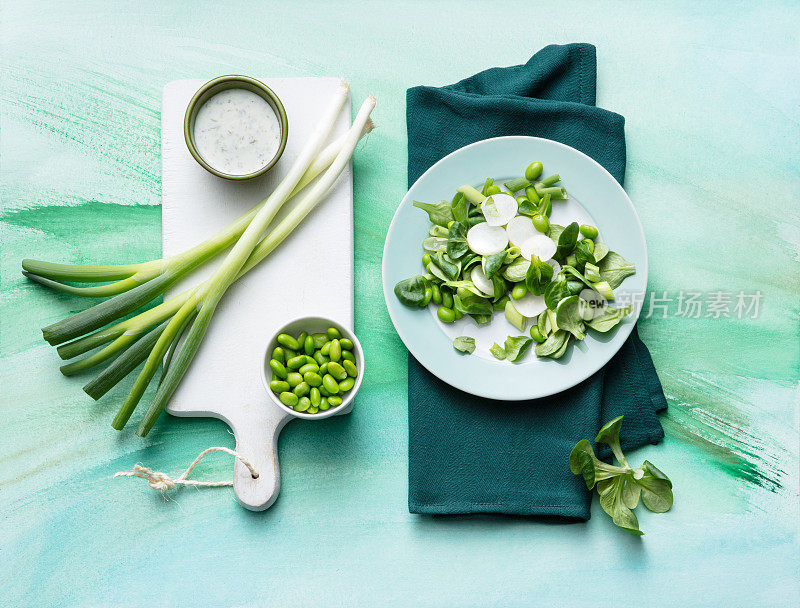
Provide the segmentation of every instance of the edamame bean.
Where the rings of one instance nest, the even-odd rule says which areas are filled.
[[[532,182],[538,178],[541,174],[543,170],[543,166],[541,162],[533,162],[526,168],[525,173],[525,177],[528,181]]]
[[[569,254],[571,255],[568,255],[565,261],[567,265],[574,267],[578,266],[577,265],[577,257],[573,254]]]
[[[298,344],[299,346],[298,350],[303,349],[305,340],[308,335],[306,331],[302,331],[304,332],[301,332],[297,339]]]
[[[427,253],[422,256],[422,262],[423,266],[427,269],[428,265],[432,262],[432,258],[430,254]]]
[[[281,363],[285,363],[286,361],[284,349],[280,347],[276,347],[273,351],[271,358],[280,362]]]
[[[328,398],[328,400],[329,404],[333,407],[340,405],[342,402],[342,398],[337,396],[333,396]]]
[[[594,251],[594,243],[593,239],[585,238],[581,240],[588,246],[590,252],[593,253]]]
[[[440,305],[442,300],[441,291],[437,284],[432,284],[432,296],[431,301],[436,305]]]
[[[320,368],[315,362],[307,363],[298,369],[298,373],[304,375],[309,372],[318,372]]]
[[[285,358],[287,361],[292,358],[298,355],[298,353],[297,352],[293,350],[288,348],[283,348],[284,352]]]
[[[287,382],[280,380],[272,380],[269,384],[271,390],[277,395],[283,392],[289,391],[291,387]]]
[[[501,189],[496,185],[493,184],[486,188],[485,193],[486,196],[490,196],[501,193]]]
[[[596,239],[599,233],[596,227],[589,225],[581,225],[579,228],[580,233],[584,236],[589,239]]]
[[[541,200],[539,195],[534,186],[530,186],[525,189],[525,195],[532,204],[538,204]]]
[[[340,338],[341,336],[339,330],[334,327],[329,327],[326,332],[328,336],[331,340]]]
[[[322,401],[322,397],[320,392],[318,388],[313,387],[310,392],[309,396],[312,406],[319,407]]]
[[[320,352],[319,351],[314,354],[314,359],[317,364],[321,367],[330,360]]]
[[[311,356],[313,355],[315,351],[314,340],[312,336],[307,336],[304,342],[304,351],[306,355]]]
[[[342,359],[344,360],[348,360],[352,362],[355,362],[355,358],[352,352],[346,350],[342,352]]]
[[[541,232],[546,234],[550,227],[550,223],[547,217],[541,214],[537,214],[532,217],[533,224],[537,231]]]
[[[522,205],[524,203],[528,203],[529,199],[525,196],[520,196],[516,197],[516,201],[518,205]]]
[[[327,398],[323,398],[318,406],[319,410],[322,411],[327,411],[330,407],[330,405]]]
[[[281,379],[286,379],[288,373],[284,365],[279,361],[273,359],[269,361],[269,365],[273,372],[273,375]]]
[[[323,333],[316,333],[311,335],[314,341],[314,348],[317,349],[321,348],[328,340],[327,334]]]
[[[279,400],[285,405],[289,407],[293,407],[299,403],[299,399],[294,393],[290,392],[282,392],[279,396]]]
[[[437,315],[440,320],[444,323],[453,323],[456,319],[456,312],[452,309],[444,306],[440,306],[437,310]]]
[[[332,362],[338,362],[341,357],[341,348],[340,343],[338,339],[331,340],[331,345],[329,351],[329,357]]]
[[[318,408],[311,406],[307,411],[307,413],[312,414],[316,414],[319,410]]]
[[[327,373],[329,362],[325,362],[320,368],[318,372],[319,375],[323,376]]]
[[[279,344],[283,346],[292,350],[297,351],[300,347],[300,345],[295,338],[292,337],[287,334],[279,334],[276,339]]]
[[[530,333],[531,338],[538,343],[543,343],[546,339],[541,333],[538,328],[539,327],[535,324],[531,326]]]
[[[339,385],[340,391],[343,393],[348,391],[352,389],[356,380],[352,377],[348,377],[340,382]]]
[[[356,366],[354,362],[347,360],[342,360],[342,366],[350,377],[356,378],[358,375],[358,371]]]
[[[311,402],[309,398],[304,396],[305,397],[300,398],[298,404],[294,407],[295,411],[301,412],[309,410],[311,406]]]
[[[312,387],[319,387],[322,383],[322,377],[317,373],[313,371],[309,371],[303,376],[305,383]]]
[[[319,351],[323,356],[329,357],[330,350],[331,346],[331,342],[327,342],[327,343],[323,345]]]
[[[324,388],[324,383],[322,386],[318,387],[321,395],[324,397],[329,397],[331,394],[328,390]]]
[[[303,378],[302,375],[296,372],[292,372],[287,375],[286,380],[289,383],[290,387],[294,388],[303,382]]]
[[[326,374],[323,378],[323,386],[330,394],[334,395],[339,392],[339,387],[337,382],[335,378],[330,374]]]
[[[346,338],[341,338],[339,341],[340,345],[343,350],[352,350],[354,346],[353,342],[350,339]]]
[[[433,291],[431,286],[425,287],[424,296],[422,302],[420,303],[420,307],[426,307],[430,302],[432,298]]]
[[[310,385],[304,381],[299,384],[293,388],[293,393],[299,397],[307,396],[310,391]]]
[[[306,364],[305,355],[299,355],[287,360],[286,367],[293,370],[296,370]]]
[[[348,375],[344,367],[337,362],[332,362],[328,364],[328,374],[334,377],[337,381],[341,381],[345,379]]]
[[[448,291],[442,291],[442,306],[452,309],[454,304],[452,294]]]
[[[520,283],[515,283],[513,287],[511,292],[511,296],[513,300],[518,300],[524,297],[528,292],[527,288],[524,282],[518,282]]]

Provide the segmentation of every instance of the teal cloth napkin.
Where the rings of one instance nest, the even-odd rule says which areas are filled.
[[[494,513],[554,516],[584,520],[590,517],[591,496],[581,478],[570,473],[567,457],[577,440],[593,438],[604,422],[623,414],[622,449],[632,449],[664,438],[656,412],[668,406],[649,353],[635,331],[604,369],[572,389],[544,399],[512,403],[488,400],[464,393],[435,378],[409,354],[408,375],[409,426],[409,511],[422,514]],[[408,168],[409,185],[440,158],[470,143],[497,136],[528,135],[552,139],[579,149],[603,165],[622,184],[626,160],[623,116],[595,107],[596,65],[595,47],[586,43],[544,47],[524,65],[490,69],[449,86],[439,88],[420,86],[407,90]]]

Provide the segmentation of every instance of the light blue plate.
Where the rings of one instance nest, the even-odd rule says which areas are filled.
[[[641,224],[632,203],[620,185],[602,166],[584,154],[568,146],[546,139],[515,136],[484,140],[457,150],[435,164],[418,179],[401,202],[388,231],[383,254],[383,288],[388,310],[397,332],[413,356],[433,374],[460,390],[482,397],[503,400],[535,399],[555,394],[576,385],[603,367],[619,349],[632,331],[644,298],[648,273],[646,244]],[[493,342],[503,343],[507,336],[524,334],[508,323],[502,313],[496,313],[490,325],[479,326],[468,316],[449,326],[438,321],[433,304],[426,309],[412,309],[400,304],[393,291],[396,282],[425,272],[421,264],[422,240],[427,236],[430,223],[426,213],[412,206],[414,200],[436,203],[444,199],[450,200],[459,186],[466,184],[481,185],[486,177],[494,177],[497,184],[520,175],[532,161],[541,161],[545,167],[543,175],[559,173],[570,197],[570,201],[554,201],[551,222],[564,225],[574,221],[593,224],[598,227],[601,239],[622,256],[636,265],[637,272],[614,291],[618,298],[615,306],[634,304],[634,312],[609,334],[599,334],[590,329],[584,342],[573,342],[561,360],[537,359],[532,349],[519,364],[495,360],[488,351]],[[452,339],[460,334],[475,337],[477,348],[472,355],[461,354],[452,347]]]

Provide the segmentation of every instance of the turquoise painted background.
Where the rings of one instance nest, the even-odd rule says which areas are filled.
[[[0,30],[0,196],[0,558],[4,572],[0,601],[3,606],[418,606],[587,605],[794,605],[799,598],[798,481],[800,189],[798,119],[800,104],[800,7],[794,2],[526,2],[461,2],[449,2],[57,2],[3,3]],[[405,352],[387,317],[380,292],[380,259],[385,232],[405,188],[405,89],[413,84],[446,84],[490,66],[521,63],[544,44],[588,41],[598,46],[598,104],[626,116],[629,153],[627,188],[642,218],[650,249],[650,290],[674,298],[682,291],[762,292],[759,318],[685,318],[657,315],[639,324],[669,398],[665,443],[637,451],[633,458],[654,460],[675,481],[676,505],[667,515],[639,514],[646,535],[639,541],[613,528],[597,505],[590,523],[567,525],[510,518],[421,518],[407,513]],[[230,72],[272,76],[339,75],[351,81],[355,99],[376,93],[378,129],[355,161],[356,324],[371,365],[352,416],[315,424],[293,423],[281,434],[282,493],[269,512],[253,514],[237,506],[229,489],[185,489],[164,497],[138,480],[110,478],[138,461],[177,475],[204,447],[233,444],[223,424],[208,420],[167,419],[146,442],[109,428],[121,391],[95,404],[79,390],[86,379],[61,377],[55,352],[43,343],[39,329],[88,303],[42,291],[18,274],[22,257],[89,263],[140,261],[160,254],[160,90],[170,79],[211,77]],[[231,457],[216,455],[197,467],[197,476],[216,480],[231,475]]]

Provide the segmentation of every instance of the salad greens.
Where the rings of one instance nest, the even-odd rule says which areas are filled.
[[[616,252],[609,251],[598,263],[601,278],[609,284],[612,289],[619,287],[623,280],[629,276],[635,274],[635,266],[626,260]]]
[[[506,357],[506,353],[504,348],[496,343],[494,343],[490,350],[491,354],[498,360],[504,360]]]
[[[472,354],[476,347],[474,338],[466,336],[460,336],[454,339],[453,344],[454,348],[459,351],[468,354]]]
[[[635,274],[635,266],[598,239],[599,233],[596,227],[573,222],[566,226],[549,222],[553,201],[568,198],[558,173],[541,179],[542,163],[530,163],[524,175],[504,182],[505,190],[488,177],[479,189],[471,185],[459,186],[451,201],[443,200],[436,204],[414,201],[413,205],[427,213],[431,223],[428,235],[422,240],[424,273],[396,283],[395,293],[402,304],[411,307],[426,307],[433,302],[440,322],[452,323],[467,315],[478,324],[490,323],[495,312],[502,311],[509,322],[521,332],[531,323],[531,337],[508,338],[505,347],[495,344],[490,351],[496,358],[517,362],[535,342],[534,351],[537,357],[561,358],[572,340],[584,340],[587,330],[608,333],[633,311],[631,306],[614,308],[607,305],[615,299],[614,290],[629,276]],[[463,336],[454,340],[454,347],[463,352],[473,352],[476,347]]]
[[[640,500],[648,510],[657,513],[667,512],[672,507],[673,501],[672,483],[667,476],[646,459],[640,468],[632,469],[622,452],[619,437],[623,416],[619,416],[602,427],[594,441],[609,445],[618,465],[609,464],[597,458],[590,442],[584,439],[577,443],[570,454],[569,461],[570,470],[577,475],[582,475],[589,490],[597,488],[601,506],[606,513],[611,516],[615,524],[634,535],[642,535],[636,516],[633,512]]]
[[[519,361],[527,351],[533,342],[532,338],[524,336],[508,336],[505,342],[504,349],[507,360],[514,362]]]
[[[451,203],[444,200],[437,205],[422,202],[414,201],[412,205],[427,212],[430,220],[432,224],[440,226],[447,227],[454,218]]]

